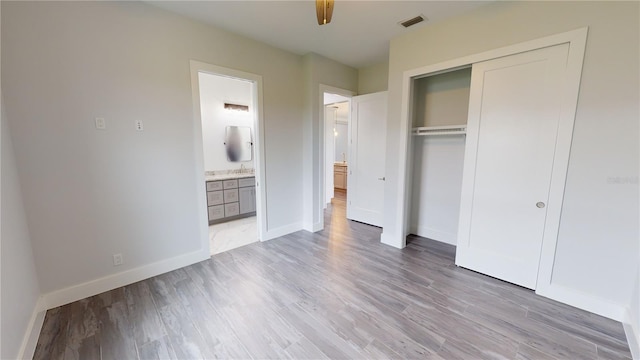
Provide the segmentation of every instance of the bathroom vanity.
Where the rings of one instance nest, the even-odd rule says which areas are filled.
[[[348,168],[346,162],[335,162],[334,165],[334,187],[338,189],[347,189],[347,179],[348,177],[347,172]]]
[[[209,223],[210,225],[256,215],[256,198],[255,177],[253,173],[232,173],[230,174],[218,174],[206,176],[206,183],[208,214]]]

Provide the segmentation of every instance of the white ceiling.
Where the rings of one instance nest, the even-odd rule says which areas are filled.
[[[313,52],[357,68],[371,65],[388,60],[389,40],[398,35],[433,22],[465,12],[485,4],[489,1],[384,1],[336,0],[331,24],[318,26],[315,11],[315,1],[299,0],[297,1],[147,1],[153,5],[211,24],[215,26],[271,45],[301,55]],[[399,22],[421,14],[427,17],[428,21],[408,29],[401,27]]]

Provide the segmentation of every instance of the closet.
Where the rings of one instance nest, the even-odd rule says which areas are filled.
[[[554,208],[561,209],[561,198],[551,198],[552,180],[566,174],[566,167],[554,170],[561,116],[563,112],[563,92],[568,83],[566,79],[569,44],[562,44],[477,63],[473,65],[468,122],[468,136],[465,158],[456,264],[532,289],[536,288],[544,236],[557,238],[556,226],[548,226],[559,219],[559,215],[548,218],[548,205],[555,201]]]
[[[455,245],[458,226],[465,144],[465,136],[468,113],[471,76],[471,67],[416,79],[414,83],[412,118],[412,180],[410,216],[410,233],[435,240]]]
[[[542,286],[549,286],[558,232],[575,115],[587,29],[566,33],[568,41],[506,53],[453,68],[429,72],[412,78],[409,118],[412,127],[408,161],[411,177],[409,216],[407,222],[409,233],[456,245],[456,265],[498,278],[531,289],[537,289],[542,278]]]

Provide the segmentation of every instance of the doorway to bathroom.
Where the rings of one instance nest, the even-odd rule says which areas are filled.
[[[348,147],[350,99],[340,95],[335,94],[325,93],[325,124],[326,176],[326,190],[325,207],[330,203],[332,198],[336,196],[346,199],[347,184],[348,176]]]
[[[261,175],[260,126],[261,121],[260,108],[261,77],[202,63],[192,62],[192,76],[194,95],[194,108],[199,119],[199,127],[201,136],[202,170],[203,180],[202,184],[205,221],[207,228],[207,245],[213,255],[259,241],[263,232],[264,198]]]
[[[346,91],[325,87],[323,94],[323,104],[321,116],[324,126],[324,169],[323,210],[332,217],[346,218],[346,208],[348,195],[347,186],[349,175],[349,151],[351,100],[351,94]],[[325,224],[332,223],[331,219],[325,219]]]

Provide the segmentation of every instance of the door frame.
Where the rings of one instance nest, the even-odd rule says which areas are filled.
[[[551,46],[569,43],[566,78],[568,83],[563,92],[563,101],[559,117],[558,135],[553,167],[547,216],[547,224],[545,228],[538,275],[538,286],[536,293],[562,301],[572,296],[566,295],[564,290],[551,283],[559,227],[571,145],[588,31],[588,26],[562,33],[536,39],[414,69],[403,71],[400,125],[400,146],[396,204],[397,214],[391,224],[396,231],[383,231],[381,242],[399,248],[404,248],[409,229],[408,221],[411,173],[411,114],[413,82],[417,79],[459,69],[480,62]],[[589,303],[586,297],[576,300],[575,297],[563,302],[570,302],[581,308],[594,308],[597,304]]]
[[[357,94],[352,91],[323,84],[319,84],[319,128],[322,141],[319,141],[319,160],[318,165],[319,169],[318,174],[320,175],[318,192],[314,195],[313,205],[319,215],[318,221],[314,226],[313,231],[316,232],[324,229],[324,207],[326,196],[326,180],[325,147],[326,142],[324,93],[330,93],[342,96],[347,98],[349,103],[348,122],[351,123],[351,111],[352,107],[351,98]],[[348,140],[350,143],[350,133],[348,136]]]
[[[257,237],[261,241],[267,240],[265,236],[267,232],[267,209],[265,169],[264,125],[263,110],[263,76],[193,60],[190,60],[190,68],[192,92],[194,152],[196,163],[195,169],[196,177],[197,200],[199,208],[199,219],[202,247],[210,253],[209,236],[209,227],[206,196],[204,161],[204,149],[203,145],[199,79],[198,74],[203,73],[249,81],[252,85],[252,102],[256,108],[254,112],[254,152],[255,160],[254,164],[257,194],[256,199]]]

